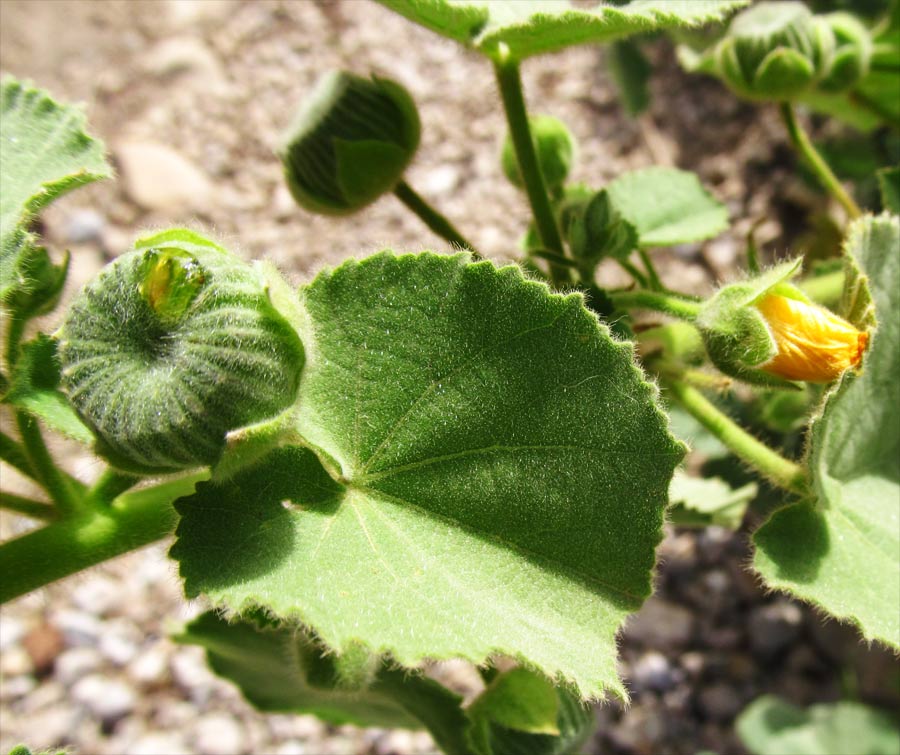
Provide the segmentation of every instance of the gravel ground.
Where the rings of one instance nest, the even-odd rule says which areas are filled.
[[[391,75],[409,88],[421,109],[424,142],[407,178],[456,222],[487,256],[511,261],[529,213],[523,199],[501,176],[496,154],[505,125],[485,61],[365,0],[269,2],[225,0],[107,0],[100,2],[3,0],[0,4],[0,69],[44,85],[62,99],[85,101],[94,133],[109,144],[120,178],[69,196],[45,215],[45,234],[56,248],[69,247],[77,259],[69,291],[74,291],[145,229],[180,223],[213,232],[248,257],[268,257],[299,281],[323,266],[389,246],[397,250],[448,249],[390,197],[343,221],[311,216],[297,209],[281,182],[281,168],[271,152],[296,103],[324,69],[339,66]],[[200,649],[173,645],[166,634],[203,607],[185,603],[164,543],[113,562],[5,606],[0,619],[0,752],[23,739],[36,748],[65,745],[78,752],[103,754],[234,753],[322,754],[433,752],[427,734],[326,726],[311,716],[264,716],[254,712],[231,686],[206,670]],[[771,690],[800,705],[855,694],[878,705],[897,705],[900,668],[890,654],[858,644],[853,632],[777,595],[765,595],[741,567],[748,559],[746,537],[712,527],[701,533],[671,532],[663,545],[657,592],[622,634],[622,670],[632,691],[631,707],[609,702],[596,708],[599,727],[591,752],[690,755],[706,746],[724,755],[742,752],[731,727],[735,715],[756,695]],[[714,83],[680,75],[669,48],[657,43],[650,51],[657,68],[652,112],[636,121],[623,116],[598,50],[584,47],[529,63],[523,73],[532,109],[553,113],[567,122],[583,145],[574,177],[598,186],[624,170],[660,163],[693,169],[731,210],[734,228],[714,241],[662,251],[658,262],[665,279],[683,290],[702,293],[735,270],[743,237],[755,221],[768,255],[784,254],[822,200],[797,182],[775,112],[743,106]],[[60,445],[74,473],[89,481],[100,464],[75,446]],[[4,487],[28,494],[27,483],[3,468]],[[0,534],[7,537],[22,525],[3,515]],[[467,669],[451,666],[442,671],[464,684]],[[602,269],[608,283],[622,280],[617,269]]]

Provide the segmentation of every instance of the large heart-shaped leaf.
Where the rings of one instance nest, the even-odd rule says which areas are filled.
[[[25,228],[29,218],[61,195],[77,187],[109,176],[112,170],[106,161],[103,144],[84,133],[85,117],[81,109],[57,104],[44,92],[10,78],[4,80],[0,89],[0,210],[0,301],[4,300],[16,286],[21,260],[35,249]]]
[[[809,465],[817,501],[777,512],[755,535],[757,550],[754,564],[771,586],[784,589],[821,606],[833,615],[857,622],[864,636],[900,647],[900,428],[895,411],[900,402],[900,222],[896,216],[866,217],[852,225],[846,248],[850,279],[867,278],[877,322],[860,374],[847,373],[825,397],[821,412],[811,424]],[[848,302],[848,316],[858,322],[865,321],[865,298],[857,284],[852,286],[853,301]]]
[[[561,0],[378,0],[384,5],[409,19],[445,36],[467,45],[489,56],[496,56],[502,48],[514,59],[523,59],[536,54],[551,52],[574,45],[603,43],[635,34],[680,27],[691,27],[722,20],[732,11],[747,4],[745,0],[634,0],[616,5],[598,2],[595,7],[577,7]]]
[[[573,682],[584,696],[598,696],[606,688],[625,694],[615,670],[617,628],[650,592],[654,549],[659,540],[669,480],[684,450],[669,434],[653,388],[634,365],[630,345],[614,341],[577,294],[555,295],[545,285],[523,279],[520,269],[427,254],[397,257],[385,253],[320,274],[301,294],[309,322],[301,326],[308,361],[300,387],[298,432],[316,453],[300,448],[283,448],[227,481],[205,485],[178,506],[183,516],[174,550],[190,595],[203,593],[236,609],[255,603],[308,624],[327,645],[338,650],[360,642],[409,666],[427,658],[465,657],[479,663],[495,652],[525,658],[550,676]]]
[[[652,167],[625,173],[609,184],[606,189],[616,210],[637,229],[640,247],[666,246],[697,241],[713,237],[728,227],[728,215],[726,207],[715,199],[701,184],[696,174],[671,168]]]

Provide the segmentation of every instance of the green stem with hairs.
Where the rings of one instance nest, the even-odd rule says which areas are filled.
[[[4,433],[0,432],[0,459],[14,468],[23,475],[35,481],[38,481],[37,474],[30,464],[23,448],[19,443]]]
[[[665,293],[645,290],[637,290],[633,291],[609,292],[610,298],[617,309],[625,310],[632,309],[658,311],[690,322],[696,319],[701,307],[700,303]]]
[[[494,68],[519,168],[542,246],[550,252],[561,256],[565,255],[563,244],[544,179],[540,169],[528,120],[520,73],[519,62],[507,55],[502,55],[494,61]],[[551,280],[558,286],[569,284],[571,279],[569,269],[556,264],[550,264]]]
[[[780,105],[780,113],[786,127],[792,143],[804,158],[823,186],[844,208],[851,219],[856,219],[862,215],[860,208],[846,191],[813,144],[799,123],[792,103],[783,101]]]
[[[109,505],[120,495],[135,485],[142,478],[138,476],[118,471],[112,468],[107,468],[85,494],[85,499],[90,505],[101,506]]]
[[[34,478],[44,488],[63,516],[69,515],[76,511],[82,504],[80,492],[71,485],[67,475],[58,468],[53,460],[45,443],[37,419],[19,410],[15,416],[28,464],[35,474]]]
[[[89,567],[162,539],[173,531],[178,517],[173,505],[176,499],[190,493],[197,482],[208,477],[208,471],[199,473],[121,495],[108,507],[83,509],[73,516],[50,524],[0,545],[0,603],[4,603]]]
[[[665,289],[652,261],[650,257],[644,249],[638,249],[638,253],[647,272],[647,276],[649,288],[655,291],[664,291]]]
[[[424,222],[429,229],[456,247],[470,251],[475,259],[481,259],[481,256],[475,248],[453,225],[445,216],[440,213],[415,191],[411,187],[406,181],[401,180],[394,189],[394,193],[401,202]]]
[[[618,264],[627,272],[630,274],[637,284],[643,288],[649,288],[649,283],[646,276],[635,266],[627,260],[621,259],[617,259]]]
[[[799,495],[808,493],[806,474],[801,466],[786,458],[767,446],[743,429],[711,402],[698,390],[679,380],[672,380],[665,383],[672,397],[699,422],[742,460],[750,465],[778,486]]]

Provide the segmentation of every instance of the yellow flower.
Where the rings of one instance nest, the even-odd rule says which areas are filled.
[[[858,366],[868,342],[868,334],[858,330],[846,321],[821,307],[775,294],[765,296],[754,305],[764,318],[778,348],[778,353],[760,368],[771,374],[791,380],[814,382],[827,382],[837,379],[846,369]]]

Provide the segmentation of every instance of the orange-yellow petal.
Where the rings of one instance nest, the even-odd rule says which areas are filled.
[[[760,368],[772,374],[791,380],[814,382],[828,382],[836,379],[846,370],[859,364],[868,341],[868,334],[858,330],[846,321],[821,307],[771,293],[754,304],[765,319],[778,348],[778,353]]]

